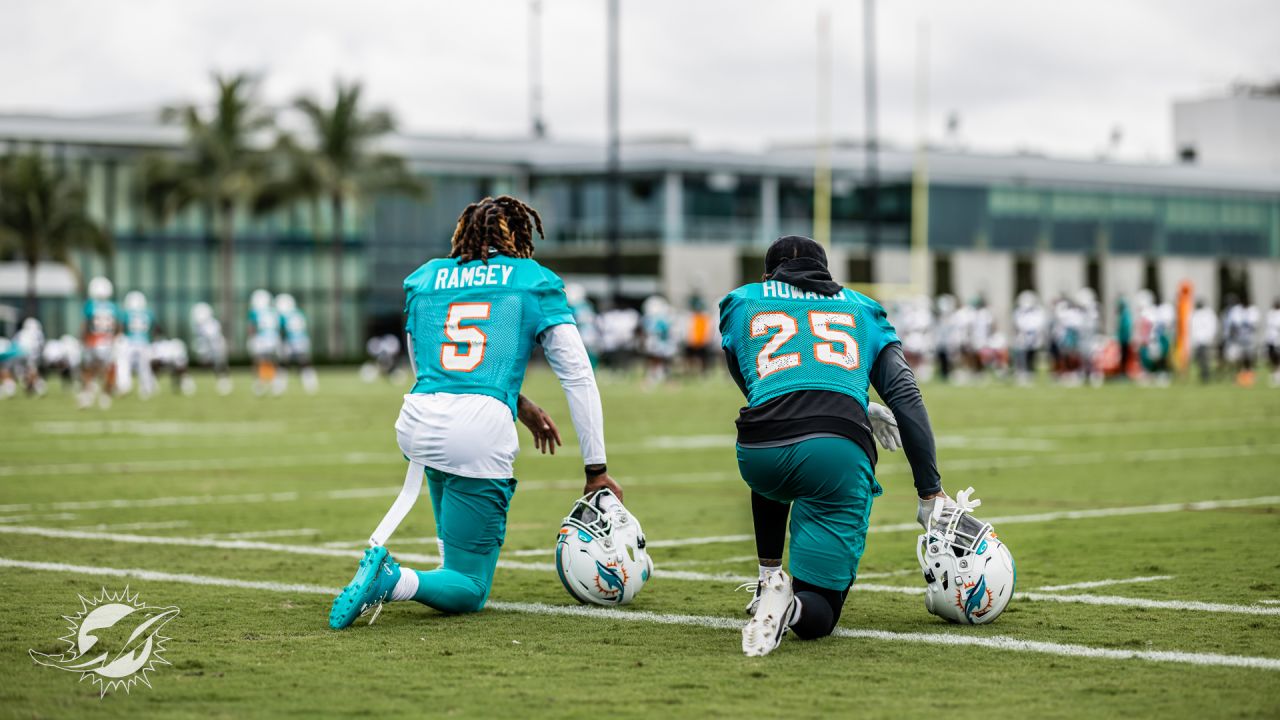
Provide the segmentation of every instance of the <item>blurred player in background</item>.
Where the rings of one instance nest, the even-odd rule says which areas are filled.
[[[937,328],[935,344],[935,351],[938,375],[944,382],[952,380],[961,349],[963,331],[957,320],[957,302],[955,297],[949,294],[943,294],[936,299],[937,315]]]
[[[911,465],[919,498],[918,518],[923,524],[936,503],[946,501],[936,466],[934,440],[923,401],[896,334],[880,304],[833,281],[822,246],[807,237],[789,236],[775,240],[766,253],[763,281],[735,289],[721,302],[721,332],[729,371],[748,401],[737,419],[737,457],[741,475],[749,487],[760,569],[756,595],[747,609],[754,615],[743,631],[743,652],[750,656],[765,655],[777,647],[788,628],[803,640],[827,636],[834,630],[863,554],[873,498],[882,493],[874,472],[876,455],[872,431],[882,438],[895,421]],[[893,414],[868,404],[868,387],[874,386]],[[790,516],[790,577],[781,567]],[[886,446],[896,449],[897,434]]]
[[[1246,305],[1233,295],[1228,297],[1226,310],[1223,315],[1222,324],[1223,357],[1225,362],[1225,368],[1233,375],[1236,382],[1242,386],[1252,386],[1254,379],[1254,366],[1256,359],[1256,344],[1257,334],[1261,321],[1261,314],[1256,306]]]
[[[366,350],[370,360],[362,366],[360,373],[361,379],[367,382],[373,382],[380,377],[390,382],[399,382],[399,371],[401,348],[401,343],[398,337],[393,334],[370,337],[366,343]]]
[[[116,364],[117,386],[120,393],[130,393],[135,376],[138,383],[139,398],[146,400],[153,395],[156,387],[152,364],[152,339],[154,319],[147,306],[145,295],[141,291],[134,290],[126,293],[123,303],[123,333],[118,345]]]
[[[13,372],[29,394],[43,396],[46,390],[45,381],[41,374],[41,364],[45,342],[43,327],[39,320],[33,317],[27,317],[13,339],[13,342],[20,352],[20,356],[14,361]]]
[[[1037,368],[1037,356],[1044,346],[1047,328],[1046,315],[1035,292],[1030,290],[1023,290],[1018,296],[1013,318],[1014,332],[1014,341],[1013,345],[1015,374],[1016,381],[1023,385],[1029,385],[1034,379]]]
[[[279,315],[273,306],[272,296],[266,289],[257,289],[250,295],[250,303],[248,331],[249,335],[247,345],[255,367],[254,394],[261,396],[269,391],[278,395],[285,390],[283,379],[277,375],[281,349],[281,325]]]
[[[700,293],[696,291],[689,298],[689,311],[686,318],[687,325],[685,334],[684,355],[690,372],[696,375],[705,375],[710,366],[710,358],[713,329],[712,318]]]
[[[679,343],[671,307],[664,297],[655,295],[646,299],[643,304],[642,328],[643,332],[643,346],[646,359],[646,385],[652,388],[662,383],[669,376],[672,363],[677,353]]]
[[[1191,314],[1189,335],[1191,358],[1197,368],[1201,382],[1206,383],[1210,382],[1213,352],[1217,340],[1218,328],[1218,318],[1212,309],[1208,307],[1203,299],[1197,299],[1196,304],[1196,310]]]
[[[565,290],[569,305],[593,366],[597,364],[599,359],[601,340],[601,334],[598,326],[599,320],[595,308],[582,285],[575,283],[566,285]]]
[[[194,394],[196,389],[194,381],[189,374],[189,357],[186,343],[178,337],[155,341],[152,346],[152,363],[153,373],[157,375],[168,374],[171,380],[172,387],[174,392],[189,396]]]
[[[78,401],[80,408],[88,408],[96,400],[101,408],[110,407],[115,383],[113,360],[115,340],[118,331],[120,315],[118,308],[111,299],[114,291],[111,281],[104,277],[95,277],[90,282],[88,288],[89,299],[85,303],[83,314],[84,320],[82,366],[82,387]]]
[[[6,399],[14,396],[17,391],[17,385],[14,375],[14,366],[21,358],[21,351],[11,339],[0,336],[0,399]]]
[[[1280,297],[1273,302],[1272,308],[1267,312],[1266,319],[1265,340],[1271,373],[1271,386],[1280,388]]]
[[[216,390],[221,395],[228,395],[233,389],[232,380],[229,372],[227,343],[222,331],[221,325],[213,313],[212,307],[208,303],[200,302],[193,305],[191,312],[192,344],[197,363],[213,370],[216,380]]]
[[[536,445],[546,453],[559,443],[558,432],[547,414],[519,393],[534,344],[539,344],[563,387],[580,444],[586,478],[584,494],[608,487],[621,499],[621,491],[606,469],[602,409],[590,361],[574,322],[560,278],[533,260],[533,232],[542,235],[541,219],[534,210],[512,196],[488,197],[465,208],[456,225],[449,256],[426,263],[405,280],[408,343],[417,383],[406,397],[395,429],[400,449],[410,462],[405,489],[420,485],[425,467],[444,567],[426,572],[401,568],[382,546],[403,516],[395,506],[374,533],[356,575],[332,604],[329,622],[334,630],[349,626],[361,613],[389,601],[413,600],[451,614],[482,610],[488,598],[505,533],[507,511],[516,486],[512,466],[519,447],[514,421],[518,418],[533,432]]]
[[[79,341],[71,335],[64,335],[60,338],[50,339],[45,343],[42,356],[46,376],[51,377],[55,374],[62,378],[63,388],[74,387],[79,381],[81,358],[81,347]]]
[[[309,336],[307,320],[303,312],[299,309],[293,296],[286,293],[281,293],[275,297],[275,309],[279,315],[283,340],[281,358],[285,369],[292,367],[297,369],[303,389],[307,394],[314,394],[318,389],[318,380],[316,372],[312,364],[311,341]],[[286,376],[281,374],[281,384],[286,383]]]

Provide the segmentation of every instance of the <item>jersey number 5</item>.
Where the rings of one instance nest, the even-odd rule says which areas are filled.
[[[471,372],[483,361],[487,337],[483,331],[474,326],[462,325],[463,321],[489,320],[491,303],[454,303],[449,306],[444,331],[448,341],[441,346],[441,365],[445,370],[461,372]],[[465,352],[458,352],[462,345],[468,346]]]
[[[847,370],[857,369],[860,363],[857,343],[850,333],[832,326],[845,326],[851,329],[857,327],[853,315],[845,313],[810,311],[807,316],[812,334],[825,341],[813,344],[813,356],[816,361],[841,367]],[[776,354],[778,350],[797,334],[798,326],[797,320],[784,312],[764,312],[754,316],[751,321],[750,331],[753,338],[774,333],[757,355],[757,374],[761,379],[776,372],[799,367],[801,363],[800,352]]]

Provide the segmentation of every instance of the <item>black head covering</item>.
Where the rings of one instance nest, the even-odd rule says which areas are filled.
[[[838,294],[843,288],[834,281],[829,271],[826,253],[822,246],[811,238],[791,235],[778,238],[768,248],[765,259],[765,275],[770,279],[786,283],[807,291],[811,291],[828,296]]]

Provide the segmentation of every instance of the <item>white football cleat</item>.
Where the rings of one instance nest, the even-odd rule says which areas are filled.
[[[742,630],[742,650],[747,657],[757,657],[766,655],[771,652],[779,645],[793,618],[796,606],[791,579],[785,572],[780,570],[767,578],[761,585],[755,615]]]

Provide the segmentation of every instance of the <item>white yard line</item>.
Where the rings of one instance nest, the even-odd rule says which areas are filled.
[[[238,550],[252,550],[353,559],[360,556],[360,551],[300,545],[269,543],[246,540],[223,540],[203,538],[122,534],[21,526],[0,526],[0,533],[77,540],[92,540],[140,544],[197,547]],[[1022,600],[1074,603],[1186,611],[1259,615],[1280,615],[1280,606],[1236,605],[1190,601],[1167,601],[1113,596],[1065,595],[1037,592],[1019,592],[1016,597]],[[660,566],[655,571],[655,577],[681,581],[738,583],[756,581],[755,576],[726,573],[705,573],[677,570],[664,571]],[[923,588],[918,586],[902,586],[855,583],[855,591],[918,595],[923,594]],[[555,572],[555,564],[547,562],[540,563],[500,560],[497,566],[513,570]],[[439,563],[439,557],[419,554],[396,553],[397,559],[405,563]]]
[[[204,537],[244,540],[281,537],[292,537],[321,534],[320,530],[309,528],[299,528],[295,529],[286,529],[208,534]]]
[[[0,516],[0,523],[11,523],[28,522],[38,520],[74,520],[79,516],[75,514],[63,512],[64,513],[40,514],[17,515],[7,516]]]
[[[1157,575],[1155,576],[1145,576],[1117,579],[1108,579],[1059,585],[1044,586],[1034,589],[1043,592],[1052,592],[1070,590],[1089,589],[1124,584],[1129,584],[1153,582],[1171,580],[1175,576],[1165,575]]]
[[[107,530],[149,530],[182,528],[191,525],[190,521],[183,520],[171,521],[143,522],[112,524],[100,524],[71,527],[72,530],[100,531]]]
[[[1136,651],[1029,640],[1003,636],[974,636],[960,629],[951,632],[907,633],[868,629],[836,628],[835,637],[960,647],[978,647],[992,650],[1102,659],[1125,660],[1280,671],[1280,659],[1263,657],[1170,651]],[[37,562],[0,558],[0,567],[101,576],[129,578],[153,582],[166,582],[290,593],[333,595],[338,589],[316,585],[250,581],[200,575],[168,573],[147,570]],[[498,611],[551,616],[563,616],[681,626],[738,631],[743,620],[724,617],[670,614],[568,605],[491,601],[487,608]]]

